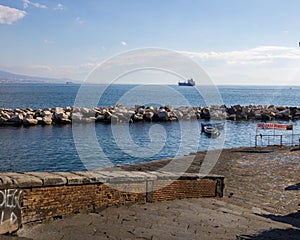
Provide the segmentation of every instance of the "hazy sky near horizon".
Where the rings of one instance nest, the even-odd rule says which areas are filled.
[[[130,50],[151,47],[173,50],[186,55],[198,63],[207,73],[216,84],[253,85],[300,85],[300,49],[298,43],[300,39],[300,0],[251,0],[247,1],[237,0],[85,0],[0,0],[0,69],[16,73],[47,77],[82,79],[99,63],[111,57]],[[147,76],[145,81],[151,82],[151,77]]]

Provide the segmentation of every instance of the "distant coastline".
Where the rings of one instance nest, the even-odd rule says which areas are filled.
[[[3,83],[45,83],[43,84],[50,83],[61,83],[63,84],[67,82],[73,82],[73,80],[66,78],[58,78],[42,77],[25,75],[12,73],[11,72],[3,71],[0,70],[0,84]]]

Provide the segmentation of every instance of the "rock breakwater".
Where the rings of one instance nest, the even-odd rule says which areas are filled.
[[[70,124],[73,122],[80,122],[84,123],[91,122],[114,123],[156,122],[165,121],[191,120],[195,119],[214,120],[233,120],[231,121],[248,120],[269,121],[276,120],[287,121],[300,119],[300,108],[296,107],[272,106],[257,106],[253,105],[245,106],[238,105],[227,107],[225,105],[221,106],[197,107],[184,107],[174,108],[170,106],[152,107],[154,106],[143,106],[125,107],[121,105],[113,106],[100,108],[68,107],[63,108],[59,107],[33,110],[33,108],[17,109],[0,108],[0,125],[26,126],[60,124]]]

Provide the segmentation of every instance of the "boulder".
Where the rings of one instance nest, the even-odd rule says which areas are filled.
[[[1,114],[1,117],[6,121],[10,119],[12,117],[10,115],[4,112]]]
[[[16,108],[14,111],[16,113],[22,113],[23,115],[24,111],[21,109]]]
[[[106,119],[111,119],[112,113],[111,113],[108,111],[104,111],[103,115],[105,118]]]
[[[23,121],[23,125],[26,126],[33,126],[38,124],[38,120],[33,118],[24,118]]]
[[[42,117],[49,116],[53,117],[51,116],[53,115],[51,111],[47,110],[43,111],[41,111],[39,115]]]
[[[183,120],[183,113],[179,110],[174,110],[173,114],[177,117],[177,119],[181,120],[182,118]]]
[[[69,119],[67,118],[63,118],[61,119],[60,119],[59,123],[62,124],[69,124],[73,122]]]
[[[5,122],[5,124],[11,125],[15,125],[17,126],[22,125],[24,117],[23,114],[19,113],[17,113],[10,118],[10,119]]]
[[[60,107],[55,107],[57,108],[53,108],[52,111],[53,113],[57,115],[58,114],[64,113],[64,109]]]
[[[279,119],[286,120],[288,120],[292,118],[291,114],[290,109],[284,109],[286,110],[279,111],[277,115]]]
[[[138,121],[143,121],[143,115],[141,114],[135,114],[133,117],[133,119],[135,122]]]
[[[46,116],[42,118],[41,124],[46,125],[51,125],[53,121],[51,117],[50,116]]]
[[[278,111],[282,111],[286,110],[286,107],[280,106],[276,106],[276,108]]]
[[[256,113],[255,115],[255,119],[258,120],[262,120],[262,114],[260,113]]]
[[[207,120],[211,119],[210,118],[210,112],[209,108],[203,108],[201,111],[201,118]]]
[[[167,121],[169,117],[169,114],[168,113],[165,109],[161,108],[163,109],[159,109],[157,113],[159,119],[162,120]]]
[[[229,115],[228,119],[234,121],[238,120],[237,119],[237,118],[236,114],[233,114]]]
[[[152,119],[154,115],[155,114],[151,111],[147,111],[145,114],[145,120],[150,121],[152,121]]]
[[[60,113],[56,115],[56,119],[58,119],[60,121],[64,120],[69,119],[69,116],[65,113]]]
[[[77,121],[77,122],[82,120],[83,116],[80,112],[73,112],[71,118],[72,116],[72,121]]]
[[[139,114],[143,114],[141,115],[145,114],[145,108],[143,107],[141,107],[137,109],[137,113]]]
[[[72,107],[68,106],[65,108],[65,112],[72,112]]]
[[[94,117],[95,117],[96,112],[95,111],[94,109],[88,108],[80,108],[80,112],[85,118]]]
[[[99,116],[98,114],[95,120],[97,122],[103,122],[105,120],[105,116],[103,114],[99,114]]]
[[[131,116],[127,116],[127,112],[121,113],[123,112],[117,112],[114,114],[114,118],[115,117],[117,118],[117,122],[127,123],[130,119]],[[112,120],[113,122],[113,119]]]

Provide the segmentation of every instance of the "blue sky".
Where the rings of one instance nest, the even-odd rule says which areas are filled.
[[[164,48],[177,51],[190,57],[200,65],[211,77],[216,84],[296,85],[300,85],[300,53],[298,45],[300,38],[300,1],[296,0],[281,1],[277,0],[253,0],[249,1],[237,0],[139,0],[63,0],[59,1],[47,0],[0,0],[0,70],[5,70],[17,73],[48,77],[66,77],[76,79],[82,79],[100,62],[114,55],[133,49],[149,47]]]

